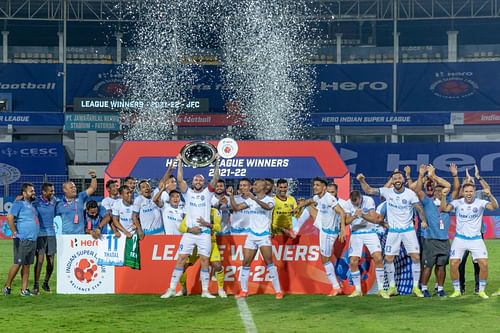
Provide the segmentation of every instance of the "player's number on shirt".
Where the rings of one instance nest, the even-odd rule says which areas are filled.
[[[111,234],[110,234],[106,237],[108,241],[108,251],[117,251],[118,249],[118,238]],[[114,239],[114,243],[113,241]]]

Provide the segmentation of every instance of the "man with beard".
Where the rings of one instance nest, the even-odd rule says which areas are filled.
[[[123,185],[125,185],[129,187],[131,191],[132,195],[132,200],[136,200],[135,199],[138,195],[137,191],[136,190],[137,184],[137,180],[132,176],[128,176],[124,178]]]
[[[378,288],[378,295],[388,300],[389,296],[384,289],[384,269],[382,257],[382,250],[380,241],[377,235],[377,229],[379,224],[383,224],[383,218],[375,212],[375,205],[374,200],[370,197],[361,195],[360,191],[352,191],[350,195],[350,200],[345,204],[346,219],[346,223],[351,225],[351,234],[349,251],[350,267],[352,279],[356,290],[348,297],[355,297],[362,296],[361,283],[361,276],[359,268],[359,262],[362,256],[363,247],[366,246],[369,251],[375,266],[375,271]]]
[[[415,187],[417,196],[422,203],[427,221],[427,228],[422,233],[422,262],[423,270],[421,280],[421,287],[424,297],[431,297],[427,284],[431,275],[433,266],[435,270],[437,286],[437,296],[442,297],[446,296],[443,288],[446,272],[445,268],[449,261],[450,244],[448,238],[448,230],[450,226],[450,218],[448,213],[444,212],[440,212],[440,200],[443,193],[449,193],[450,189],[450,184],[446,181],[435,174],[435,170],[433,166],[420,165],[419,170],[419,175]],[[428,180],[425,186],[425,194],[422,190],[423,179],[426,172],[428,173]]]
[[[231,206],[234,211],[240,211],[245,210],[249,216],[250,222],[248,229],[248,233],[245,242],[243,252],[243,260],[240,278],[241,292],[235,297],[240,298],[246,298],[248,295],[248,284],[250,273],[250,266],[259,249],[267,268],[269,276],[275,291],[275,299],[282,299],[283,295],[281,289],[277,270],[273,262],[273,258],[270,232],[271,226],[272,212],[274,205],[274,200],[266,194],[267,189],[265,180],[259,179],[254,182],[253,188],[255,195],[251,192],[245,193],[248,198],[244,203],[236,204],[234,197],[230,192]]]
[[[202,298],[215,298],[208,290],[210,276],[209,271],[209,259],[211,252],[211,228],[206,225],[210,220],[211,202],[219,176],[219,155],[216,156],[214,175],[207,188],[204,188],[205,179],[202,174],[194,175],[192,182],[192,187],[188,188],[187,182],[183,179],[183,172],[182,159],[179,153],[177,157],[178,164],[177,171],[177,181],[180,190],[185,200],[185,207],[187,232],[183,234],[179,247],[177,263],[171,277],[170,286],[166,292],[160,297],[167,298],[175,296],[176,287],[183,273],[186,260],[193,252],[196,246],[200,257],[201,270]],[[193,229],[199,228],[200,233],[193,233]]]
[[[332,181],[329,181],[327,187],[327,192],[334,196],[335,197],[342,208],[345,209],[346,206],[348,201],[338,197],[338,185]]]
[[[85,233],[91,235],[95,239],[97,239],[96,231],[99,227],[100,223],[107,213],[103,207],[98,205],[97,201],[93,200],[86,201],[86,208],[84,213],[84,217],[86,222],[85,227]],[[105,235],[107,232],[107,228],[104,231]]]
[[[75,184],[71,181],[66,181],[63,185],[64,198],[58,202],[56,209],[56,213],[61,216],[62,222],[62,234],[85,234],[84,206],[86,201],[97,189],[97,181],[96,172],[90,169],[88,173],[91,177],[91,182],[88,189],[77,194],[77,190]]]
[[[388,293],[390,296],[398,294],[395,282],[395,274],[394,257],[399,255],[400,247],[402,242],[412,260],[413,294],[418,297],[423,297],[419,284],[421,270],[420,263],[420,249],[413,223],[413,209],[415,208],[421,217],[423,230],[427,227],[427,223],[423,209],[415,192],[409,189],[404,186],[404,177],[400,171],[394,171],[391,177],[393,188],[383,188],[374,189],[368,185],[363,174],[358,174],[357,179],[361,185],[363,191],[369,195],[377,195],[385,197],[387,204],[387,218],[389,227],[385,249],[386,272],[388,277],[389,283]]]
[[[143,239],[145,234],[146,235],[164,234],[163,224],[160,209],[152,199],[151,190],[151,186],[147,180],[141,180],[139,183],[139,189],[140,195],[134,200],[132,217],[135,223],[141,224],[141,232],[138,232],[139,239]],[[141,233],[143,230],[144,234]]]
[[[303,202],[302,206],[316,205],[317,213],[314,224],[320,231],[319,238],[321,258],[327,277],[331,283],[332,288],[328,296],[337,296],[343,292],[338,282],[334,266],[331,260],[334,244],[337,238],[342,242],[345,240],[345,213],[343,209],[338,203],[337,199],[327,191],[327,180],[316,176],[313,180],[313,189],[314,197]]]
[[[271,178],[265,178],[265,183],[266,195],[273,197],[274,195],[274,180]]]
[[[297,207],[297,203],[294,197],[288,194],[288,183],[286,179],[279,179],[277,182],[277,192],[274,198],[274,206],[272,218],[272,234],[284,234],[293,239],[295,239],[297,235],[293,230],[292,219],[294,211],[296,211]]]
[[[226,194],[226,188],[224,180],[219,179],[216,186],[214,196],[212,199],[212,207],[216,208],[219,212],[221,216],[221,234],[226,234],[230,233],[231,224],[230,223],[231,212],[230,211],[230,203],[229,198]]]
[[[116,237],[119,237],[119,232],[113,224],[112,221],[112,211],[113,205],[121,199],[119,193],[119,189],[118,180],[111,179],[106,182],[106,188],[108,191],[108,196],[103,199],[101,203],[101,207],[104,212],[104,214],[100,220],[98,225],[93,228],[93,232],[90,233],[95,239],[100,238],[101,233],[107,234],[108,233],[114,233]],[[99,211],[100,215],[103,212]]]
[[[39,281],[45,257],[47,261],[46,268],[45,279],[42,285],[42,289],[50,293],[49,281],[54,268],[54,257],[57,247],[54,224],[54,217],[55,217],[57,201],[54,196],[54,186],[50,183],[42,183],[41,190],[42,193],[39,198],[33,202],[33,206],[37,209],[39,215],[40,229],[37,240],[36,261],[34,269],[34,286],[32,291],[35,295],[39,293]]]
[[[461,296],[459,277],[459,264],[463,257],[465,251],[470,251],[474,260],[478,263],[480,268],[479,277],[479,297],[485,299],[489,298],[485,291],[488,274],[488,255],[486,247],[481,234],[481,228],[484,209],[493,210],[500,208],[497,201],[488,188],[484,188],[483,193],[489,200],[476,199],[476,189],[474,184],[467,183],[462,186],[463,198],[454,200],[448,204],[444,193],[441,199],[441,211],[448,212],[455,210],[456,214],[456,235],[451,246],[450,257],[450,273],[454,290],[454,292],[448,297],[453,298]]]
[[[28,288],[30,265],[33,265],[37,243],[37,239],[39,231],[39,218],[37,210],[32,204],[35,199],[35,191],[32,183],[24,183],[22,186],[22,192],[23,200],[18,200],[14,202],[7,217],[8,224],[12,232],[13,242],[14,262],[9,271],[7,280],[2,293],[6,296],[11,295],[11,288],[13,280],[22,266],[22,286],[20,296],[33,296]]]
[[[135,222],[132,217],[133,211],[133,206],[132,193],[130,189],[127,185],[122,185],[119,189],[121,199],[113,205],[112,213],[113,219],[113,223],[118,230],[122,233],[128,238],[131,238],[134,233],[138,230],[142,232],[140,223]]]

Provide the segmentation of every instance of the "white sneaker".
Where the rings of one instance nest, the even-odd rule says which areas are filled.
[[[211,294],[207,291],[203,291],[201,295],[202,298],[215,298],[217,297]]]
[[[186,289],[182,289],[176,293],[175,296],[175,297],[186,296],[187,296],[187,291]]]
[[[174,297],[176,294],[175,290],[170,288],[162,295],[161,296],[162,299]]]
[[[219,289],[218,292],[219,297],[223,298],[227,298],[227,295],[225,291],[223,290],[225,289]]]

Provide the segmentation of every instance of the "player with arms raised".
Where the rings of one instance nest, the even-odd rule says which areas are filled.
[[[368,185],[363,174],[358,174],[357,179],[361,185],[363,191],[369,195],[378,195],[386,198],[387,206],[387,218],[389,227],[385,249],[386,272],[388,277],[389,283],[388,295],[392,296],[398,293],[395,282],[395,276],[394,257],[399,254],[401,242],[412,260],[413,292],[417,297],[424,297],[418,285],[419,283],[421,270],[420,261],[420,249],[413,223],[413,208],[417,210],[422,220],[421,224],[424,229],[428,226],[423,209],[415,192],[407,188],[403,185],[405,180],[402,172],[395,170],[391,176],[392,188],[383,187],[375,189]]]
[[[479,296],[484,299],[490,298],[485,292],[485,290],[488,274],[488,253],[484,242],[481,235],[481,228],[484,209],[495,210],[499,208],[498,202],[487,187],[483,189],[483,194],[489,198],[490,202],[480,199],[475,199],[476,189],[474,184],[466,183],[462,187],[464,197],[447,203],[445,194],[442,195],[441,202],[441,211],[448,212],[455,210],[456,214],[456,235],[451,246],[450,257],[450,273],[454,290],[454,292],[448,297],[453,298],[461,296],[458,267],[465,251],[470,251],[474,260],[477,260],[480,267],[479,278]]]
[[[169,289],[160,297],[167,298],[175,296],[176,287],[183,273],[186,260],[193,252],[196,245],[200,259],[201,269],[202,297],[207,298],[215,298],[208,290],[210,277],[209,270],[209,260],[211,252],[211,229],[206,224],[210,221],[211,203],[215,190],[219,176],[219,155],[216,156],[214,175],[207,188],[204,188],[205,180],[202,174],[194,175],[192,182],[192,187],[188,188],[187,182],[183,179],[183,169],[181,156],[178,155],[177,181],[180,190],[185,200],[185,207],[187,232],[183,234],[179,247],[177,263],[172,275]]]

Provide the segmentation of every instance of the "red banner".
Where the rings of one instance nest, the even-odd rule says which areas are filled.
[[[317,234],[307,233],[294,240],[281,237],[273,238],[273,246],[274,262],[278,270],[282,290],[287,294],[328,294],[331,290],[331,285],[326,276],[321,260]],[[134,270],[127,267],[117,267],[115,271],[115,293],[121,293],[162,294],[169,286],[170,278],[176,262],[176,254],[181,236],[148,236],[140,243],[141,261],[141,270]],[[240,291],[239,277],[243,256],[243,247],[246,236],[223,236],[218,238],[218,242],[225,272],[225,289],[228,294],[234,294]],[[250,269],[249,293],[274,293],[265,264],[258,253]],[[347,253],[348,247],[348,242],[342,244],[337,242],[335,246],[335,254],[339,259],[335,264],[338,278],[343,287],[345,293],[351,293],[354,289],[349,280],[349,269]],[[369,256],[365,254],[361,260],[360,265],[362,277],[362,287],[365,294],[375,284],[374,267]],[[188,268],[187,283],[189,293],[200,293],[201,289],[199,277],[199,261],[193,266]],[[210,291],[216,295],[217,289],[216,281],[213,276],[210,283]]]
[[[464,112],[464,115],[463,124],[470,125],[476,124],[483,125],[496,124],[500,124],[500,112]]]

